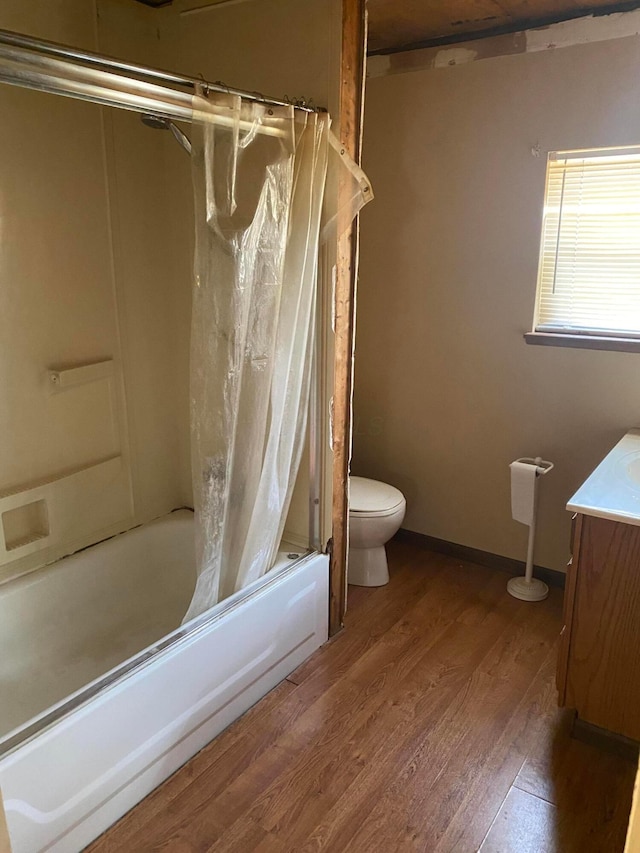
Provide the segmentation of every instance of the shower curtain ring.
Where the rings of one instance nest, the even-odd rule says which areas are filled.
[[[201,72],[199,72],[198,75],[200,83],[200,87],[202,94],[205,98],[209,96],[210,92],[210,86]]]
[[[285,95],[285,102],[295,107],[300,107],[309,109],[315,111],[316,109],[313,104],[313,99],[307,99],[303,96],[290,98],[288,95]]]

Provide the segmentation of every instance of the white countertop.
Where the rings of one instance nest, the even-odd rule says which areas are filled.
[[[640,526],[640,429],[633,429],[626,434],[607,455],[569,501],[566,508],[570,511]]]

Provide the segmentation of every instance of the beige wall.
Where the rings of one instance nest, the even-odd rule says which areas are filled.
[[[79,0],[2,0],[0,7],[0,28],[29,34],[35,37],[77,46],[89,50],[96,50],[96,17],[94,0],[86,2]]]
[[[511,520],[508,463],[519,456],[540,454],[557,466],[542,484],[537,563],[563,571],[568,555],[569,518],[563,505],[595,465],[628,428],[640,425],[640,355],[527,346],[521,338],[532,322],[547,151],[640,143],[639,89],[640,37],[485,59],[467,64],[369,79],[367,93],[364,164],[374,185],[377,200],[363,212],[356,362],[356,422],[354,472],[388,481],[404,491],[408,502],[405,528],[510,557],[525,558],[527,529]]]

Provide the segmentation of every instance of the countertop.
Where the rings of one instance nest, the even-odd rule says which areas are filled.
[[[640,429],[632,429],[624,436],[607,455],[572,497],[567,505],[569,511],[575,512],[640,526]]]

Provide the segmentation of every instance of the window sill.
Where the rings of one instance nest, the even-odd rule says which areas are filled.
[[[525,333],[524,338],[527,344],[534,345],[576,348],[625,352],[640,352],[640,338],[603,337],[588,335],[580,335],[538,332]]]

